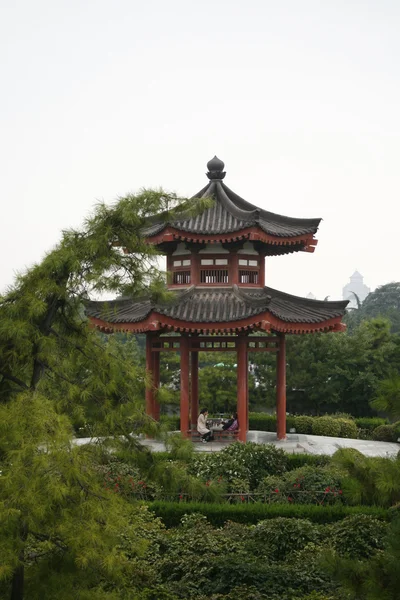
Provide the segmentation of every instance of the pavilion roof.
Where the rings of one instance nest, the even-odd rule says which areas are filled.
[[[143,235],[148,238],[155,236],[168,227],[180,231],[194,234],[207,235],[220,235],[236,232],[253,227],[257,227],[270,236],[281,238],[290,238],[308,235],[312,236],[317,231],[321,218],[305,219],[288,217],[261,209],[243,199],[224,184],[223,180],[225,176],[223,161],[215,157],[207,163],[209,183],[192,198],[194,200],[202,198],[214,198],[214,203],[210,208],[206,209],[200,214],[187,214],[177,215],[168,221],[163,214],[155,218],[150,225],[143,230]]]
[[[86,303],[86,313],[97,326],[106,330],[131,330],[144,331],[154,328],[154,323],[159,323],[155,328],[198,331],[220,330],[225,328],[233,330],[248,329],[269,329],[277,331],[305,332],[338,329],[348,301],[321,301],[298,297],[267,287],[257,290],[240,288],[236,285],[229,287],[212,287],[192,286],[185,290],[174,291],[172,300],[166,303],[157,303],[147,299],[121,299],[107,302],[91,301]]]

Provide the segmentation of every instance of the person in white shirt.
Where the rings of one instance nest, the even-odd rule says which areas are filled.
[[[198,433],[202,436],[202,442],[205,443],[211,440],[212,438],[212,432],[211,430],[207,428],[207,424],[206,422],[208,414],[208,410],[205,408],[200,411],[200,412],[197,423],[197,429]]]

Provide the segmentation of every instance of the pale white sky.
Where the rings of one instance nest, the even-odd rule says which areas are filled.
[[[197,3],[186,0],[67,0],[3,0],[0,6],[0,217],[0,292],[13,280],[14,273],[37,261],[58,241],[61,229],[80,225],[98,198],[110,202],[116,197],[143,187],[161,186],[184,195],[193,195],[206,184],[206,163],[215,153],[226,162],[226,184],[249,201],[271,211],[295,217],[323,217],[315,254],[302,253],[268,259],[266,284],[302,296],[311,291],[318,297],[341,298],[342,288],[357,267],[371,288],[400,278],[398,247],[400,176],[400,3],[396,0],[246,0],[203,0]]]

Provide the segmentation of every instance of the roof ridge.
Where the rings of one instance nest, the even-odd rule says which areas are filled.
[[[240,298],[242,302],[246,302],[250,304],[255,307],[266,306],[271,302],[271,296],[267,295],[261,296],[257,298],[253,296],[237,285],[235,283],[232,287],[234,293],[236,297]],[[266,288],[262,288],[263,291]]]
[[[247,223],[257,223],[260,213],[260,209],[255,207],[251,210],[245,210],[237,206],[229,197],[224,188],[223,182],[217,180],[216,184],[217,196],[216,200],[220,202],[225,209],[236,218]]]

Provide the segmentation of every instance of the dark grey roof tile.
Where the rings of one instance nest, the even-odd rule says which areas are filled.
[[[339,301],[335,302],[312,300],[291,295],[268,287],[258,290],[250,290],[235,286],[227,288],[209,288],[193,286],[183,292],[177,290],[174,300],[165,304],[151,304],[150,300],[117,300],[110,302],[87,302],[86,307],[86,312],[89,317],[95,317],[110,323],[132,323],[145,320],[152,310],[161,315],[167,316],[179,321],[216,323],[221,322],[236,321],[269,312],[282,321],[294,323],[320,323],[327,320],[344,315],[347,301]]]

